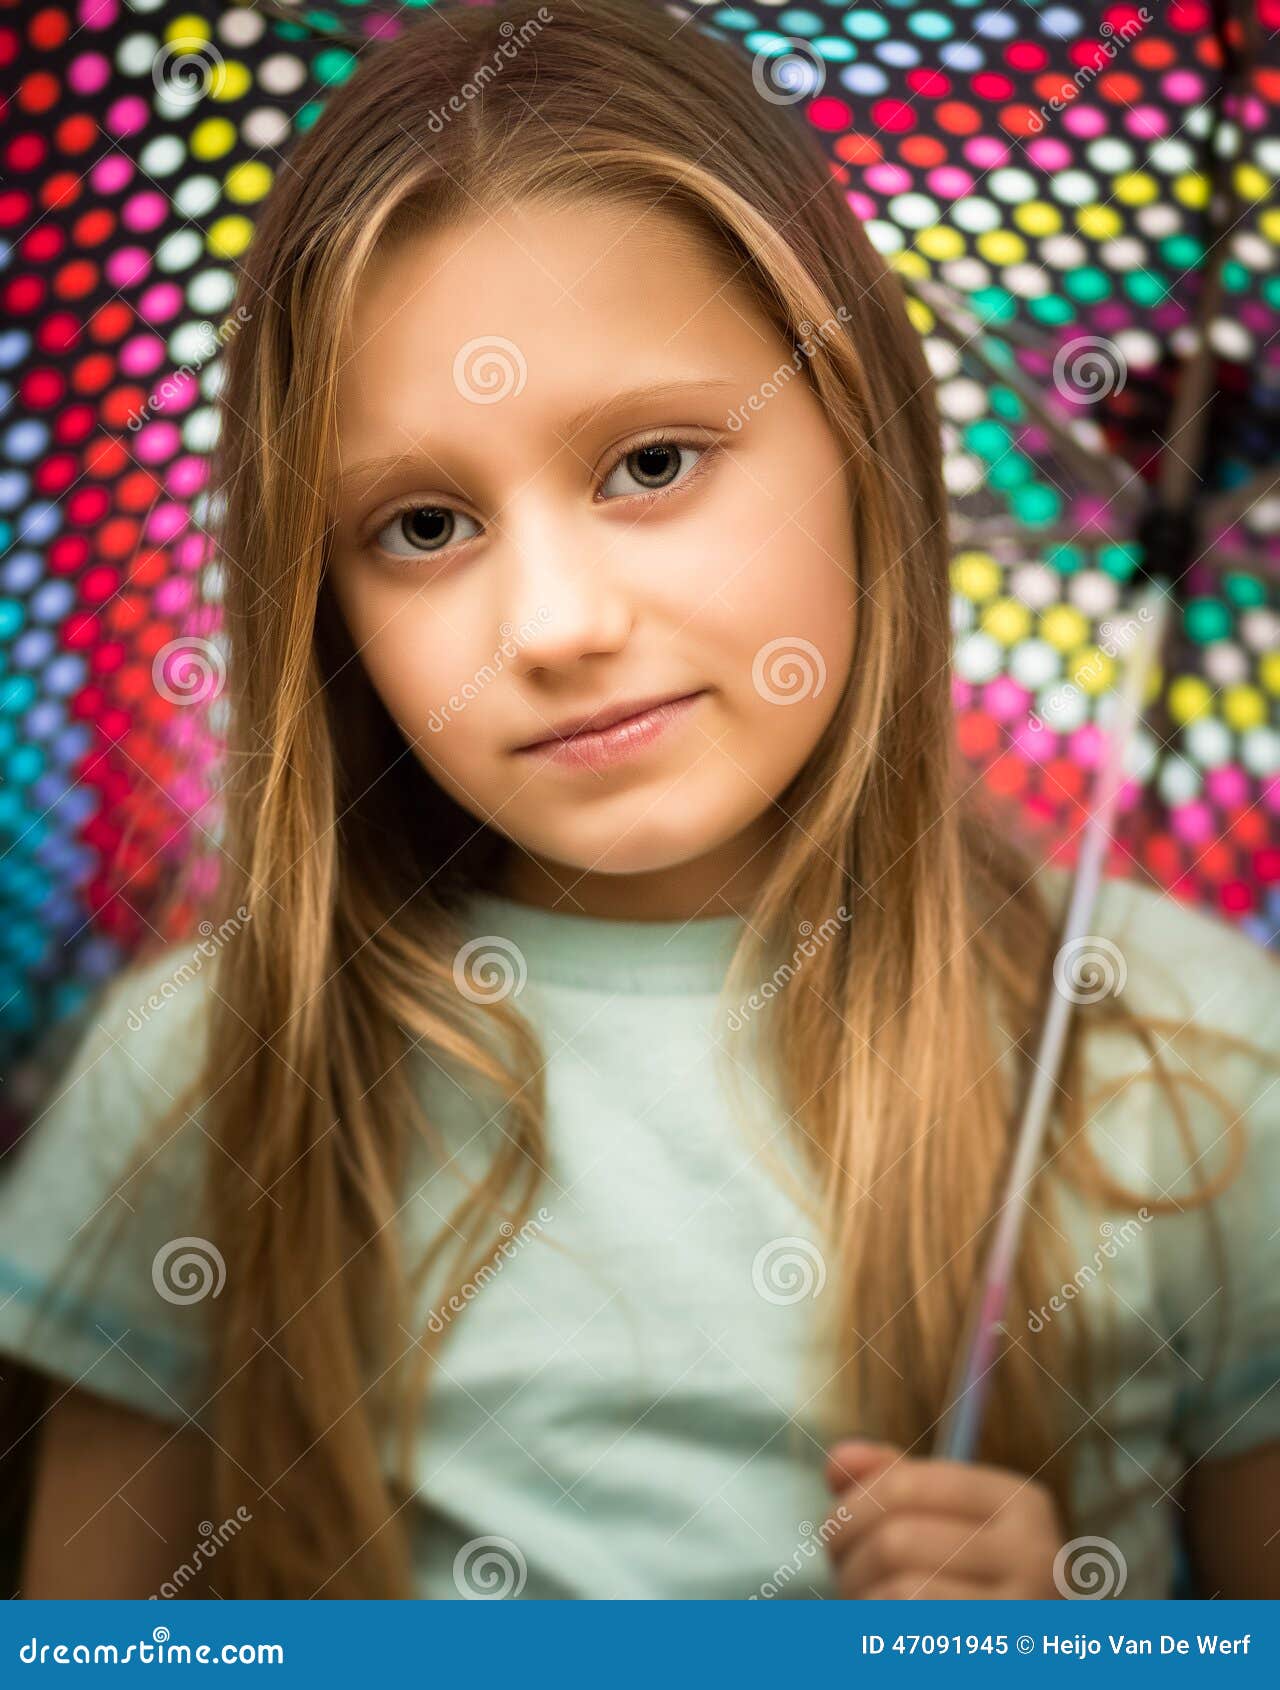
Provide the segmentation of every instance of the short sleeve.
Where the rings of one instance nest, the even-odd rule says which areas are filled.
[[[1112,943],[1115,966],[1126,974],[1124,996],[1134,1010],[1170,1019],[1176,1031],[1158,1034],[1160,1052],[1173,1073],[1179,1073],[1190,1143],[1183,1138],[1164,1094],[1148,1082],[1119,1097],[1094,1119],[1097,1130],[1108,1135],[1113,1171],[1137,1189],[1180,1205],[1150,1222],[1156,1319],[1152,1342],[1167,1346],[1174,1386],[1171,1436],[1190,1461],[1222,1458],[1280,1438],[1280,960],[1240,932],[1168,895],[1130,885],[1111,884],[1101,906],[1097,931]],[[1216,1198],[1199,1200],[1196,1186],[1231,1175]],[[1231,1048],[1229,1038],[1246,1041],[1252,1050]]]
[[[199,1201],[207,1146],[195,1101],[165,1125],[165,1117],[194,1077],[202,1050],[211,979],[207,971],[192,972],[190,954],[172,950],[115,978],[97,1002],[42,1110],[0,1164],[0,1352],[44,1374],[164,1420],[196,1419],[208,1398],[206,1302],[221,1290],[225,1270],[221,1255],[202,1232]]]

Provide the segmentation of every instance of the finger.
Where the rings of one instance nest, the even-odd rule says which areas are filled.
[[[838,1442],[828,1452],[825,1474],[827,1484],[833,1491],[842,1490],[853,1484],[864,1483],[875,1472],[881,1470],[903,1456],[899,1446],[867,1440],[855,1439]]]
[[[994,1584],[1010,1572],[1007,1555],[985,1527],[956,1518],[902,1513],[887,1516],[852,1545],[837,1561],[837,1577],[842,1588],[856,1595],[899,1573],[934,1574],[972,1584]]]
[[[886,1463],[870,1472],[851,1488],[854,1496],[860,1493],[870,1501],[856,1510],[865,1525],[880,1512],[911,1509],[984,1518],[1007,1517],[1011,1510],[1034,1510],[1048,1505],[1043,1487],[1024,1475],[1006,1469],[960,1462],[946,1462],[930,1457],[916,1459],[904,1458]],[[852,1509],[849,1491],[838,1498]]]

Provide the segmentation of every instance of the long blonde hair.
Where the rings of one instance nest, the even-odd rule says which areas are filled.
[[[371,256],[406,233],[534,195],[565,204],[606,196],[688,219],[790,341],[844,312],[844,332],[816,337],[805,368],[844,451],[857,576],[855,653],[844,697],[806,766],[775,802],[787,824],[725,989],[734,1002],[757,986],[796,920],[853,911],[752,1028],[759,1061],[812,1169],[842,1352],[825,1359],[849,1426],[926,1449],[1008,1155],[1014,1107],[1054,953],[1055,924],[1023,858],[966,794],[953,751],[947,521],[936,402],[917,324],[795,109],[759,98],[743,57],[714,33],[632,0],[576,0],[566,8],[441,6],[369,58],[289,155],[260,217],[235,304],[241,328],[226,344],[216,473],[220,592],[230,655],[224,833],[214,923],[243,907],[251,916],[219,958],[206,1070],[192,1082],[204,1128],[224,1153],[210,1158],[206,1226],[227,1264],[215,1319],[210,1496],[214,1517],[232,1513],[251,1473],[277,1500],[220,1557],[219,1590],[240,1597],[412,1595],[405,1513],[412,1478],[384,1471],[385,1430],[406,1464],[437,1341],[410,1328],[416,1277],[436,1264],[406,1261],[396,1222],[412,1136],[438,1142],[406,1057],[418,1046],[459,1066],[504,1112],[494,1164],[445,1231],[467,1241],[449,1270],[462,1283],[532,1209],[546,1154],[542,1057],[536,1036],[511,1004],[466,1001],[453,984],[461,897],[488,878],[504,843],[432,782],[378,699],[347,636],[326,575],[339,339]],[[1035,1359],[1011,1344],[996,1375],[981,1454],[1048,1482],[1069,1516],[1073,1436],[1042,1387],[1042,1369],[1084,1390],[1091,1345],[1067,1316],[1040,1335]],[[1089,1021],[1129,1019],[1113,1001],[1078,1016],[1035,1208],[1050,1215],[1055,1175],[1109,1191],[1084,1142],[1081,1045]],[[1011,1295],[1033,1307],[1074,1265],[1052,1262],[1050,1228],[1034,1227]]]

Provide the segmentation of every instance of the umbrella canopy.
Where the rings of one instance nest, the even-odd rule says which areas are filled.
[[[369,44],[395,36],[421,7],[241,5],[176,17],[156,0],[58,0],[0,31],[0,50],[19,70],[6,124],[4,398],[0,580],[0,1045],[10,1063],[79,1009],[161,919],[162,895],[178,867],[215,860],[221,674],[217,607],[203,580],[219,346],[254,217],[292,136],[308,127]],[[851,207],[905,283],[938,380],[954,509],[957,733],[973,768],[1045,838],[1072,840],[1083,818],[1129,593],[1143,556],[1137,528],[1165,446],[1171,389],[1204,284],[1214,93],[1232,46],[1233,8],[1181,1],[1166,7],[916,5],[680,6],[669,9],[745,44],[762,98],[794,103],[822,140]],[[1275,465],[1280,374],[1276,108],[1280,69],[1258,61],[1225,135],[1239,208],[1209,330],[1214,547],[1184,580],[1159,692],[1171,742],[1151,777],[1159,802],[1133,818],[1133,863],[1270,937],[1280,913],[1280,663],[1275,572],[1280,496],[1255,480]],[[1264,36],[1280,27],[1280,0],[1255,8]],[[179,904],[162,917],[177,932],[195,913]],[[1134,755],[1149,760],[1158,743],[1149,726]]]

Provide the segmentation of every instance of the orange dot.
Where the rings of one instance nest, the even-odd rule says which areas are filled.
[[[99,392],[111,381],[115,361],[103,354],[91,354],[78,362],[73,372],[73,384],[77,391],[84,393]]]
[[[83,114],[75,114],[63,120],[55,130],[55,138],[60,153],[75,154],[88,150],[93,144],[99,129],[93,119]]]
[[[94,290],[98,280],[98,267],[87,259],[71,261],[59,270],[54,281],[54,291],[62,298],[82,298]]]
[[[41,201],[48,209],[61,209],[75,203],[81,196],[82,190],[80,181],[73,173],[64,171],[56,173],[48,178],[41,191]]]
[[[111,301],[92,314],[87,325],[91,338],[103,343],[111,343],[121,340],[133,323],[133,314],[129,306],[120,301]]]
[[[57,46],[66,39],[69,29],[69,21],[65,12],[56,8],[48,8],[39,12],[32,17],[28,27],[28,35],[33,45],[45,49]]]
[[[58,99],[61,90],[58,80],[48,72],[36,71],[25,77],[19,87],[18,102],[20,108],[37,114],[51,109]]]

